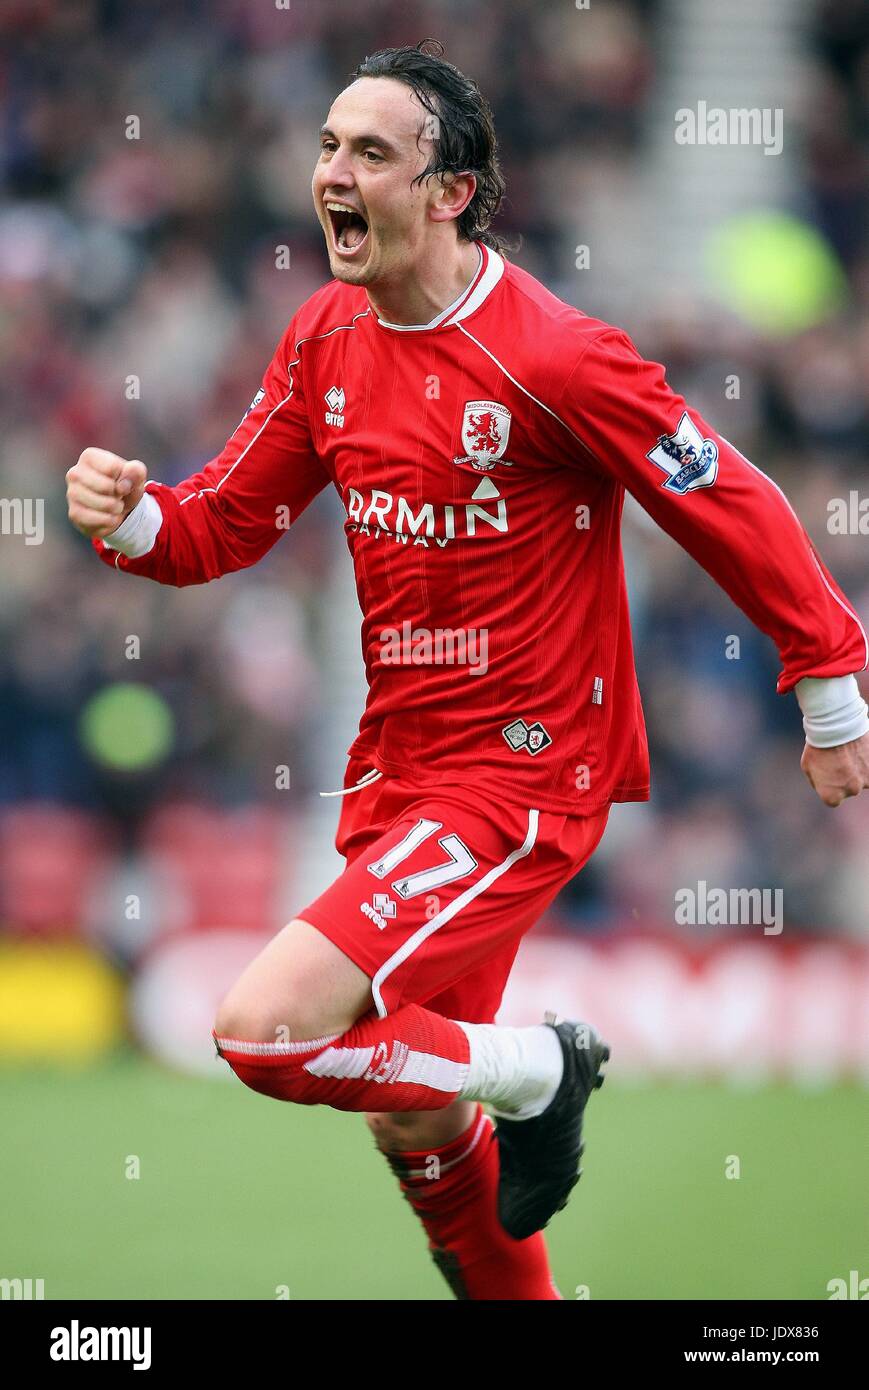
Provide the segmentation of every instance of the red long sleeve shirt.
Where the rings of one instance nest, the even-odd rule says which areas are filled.
[[[309,298],[289,324],[250,409],[220,454],[178,487],[147,483],[163,517],[151,550],[134,560],[95,540],[101,559],[125,571],[179,586],[204,582],[259,561],[324,486],[334,484],[346,509],[345,534],[355,569],[369,694],[352,754],[422,786],[467,780],[499,796],[543,809],[590,814],[610,802],[649,797],[648,747],[634,664],[620,537],[624,489],[699,562],[778,648],[782,664],[777,689],[786,693],[804,676],[839,676],[866,668],[867,634],[780,490],[667,385],[661,365],[642,359],[625,333],[561,302],[531,276],[480,244],[480,268],[463,296],[427,326],[398,326],[379,321],[363,290],[332,281]]]

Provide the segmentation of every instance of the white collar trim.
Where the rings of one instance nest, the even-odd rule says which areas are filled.
[[[504,261],[497,252],[481,243],[477,243],[479,252],[478,266],[470,282],[456,299],[427,324],[417,325],[393,324],[378,317],[377,322],[382,326],[398,332],[415,332],[428,331],[449,323],[458,323],[477,309],[489,295],[503,275]]]

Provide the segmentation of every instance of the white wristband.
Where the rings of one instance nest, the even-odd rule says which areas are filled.
[[[851,675],[830,678],[804,678],[795,685],[795,692],[803,714],[803,725],[807,742],[813,747],[824,748],[836,747],[856,739],[869,732],[869,713],[866,702],[861,696],[855,676]]]
[[[158,502],[150,493],[145,492],[139,502],[115,531],[103,538],[104,544],[109,548],[119,551],[130,558],[140,558],[149,553],[153,546],[163,521],[163,514]]]

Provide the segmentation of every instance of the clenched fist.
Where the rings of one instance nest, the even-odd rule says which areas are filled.
[[[141,461],[125,459],[107,450],[93,447],[84,450],[77,462],[66,474],[69,520],[78,530],[88,537],[104,538],[116,530],[141,499],[147,479],[147,469]]]
[[[801,767],[812,786],[824,804],[833,807],[869,788],[869,732],[845,744],[830,748],[817,748],[806,743],[801,760]]]

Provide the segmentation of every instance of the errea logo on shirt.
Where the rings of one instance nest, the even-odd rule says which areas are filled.
[[[330,409],[325,414],[325,421],[328,425],[332,425],[340,428],[344,427],[345,394],[344,389],[333,385],[323,397]]]

